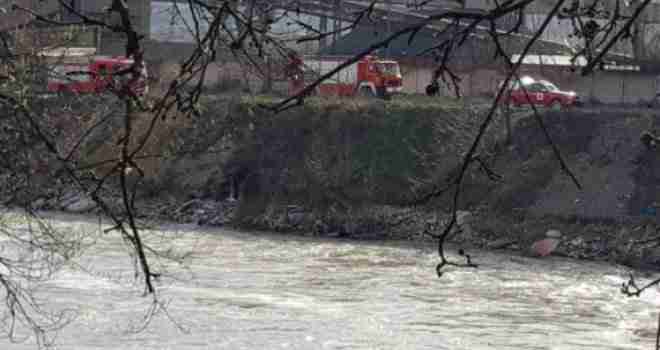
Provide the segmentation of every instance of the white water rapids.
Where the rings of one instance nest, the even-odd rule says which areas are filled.
[[[59,272],[36,292],[53,309],[71,308],[77,317],[59,333],[56,339],[57,349],[450,349],[653,349],[655,340],[655,328],[660,296],[656,289],[649,290],[640,298],[627,298],[618,291],[628,270],[605,264],[574,261],[561,258],[536,259],[484,252],[471,252],[481,267],[476,270],[455,270],[438,279],[433,271],[438,260],[433,248],[391,243],[316,239],[265,233],[245,233],[222,229],[202,229],[192,226],[170,226],[146,238],[158,246],[157,240],[169,241],[178,252],[193,251],[181,267],[152,259],[156,271],[166,268],[167,273],[157,284],[161,301],[168,303],[169,318],[162,312],[158,313],[144,330],[136,333],[129,330],[140,325],[151,299],[141,297],[141,288],[134,282],[132,266],[120,239],[98,233],[99,227],[82,218],[58,216],[54,223],[60,229],[92,232],[99,241],[78,263]],[[35,349],[32,343],[13,344],[0,338],[0,349]]]

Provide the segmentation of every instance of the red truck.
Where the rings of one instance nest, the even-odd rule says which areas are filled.
[[[575,105],[578,101],[578,97],[576,93],[572,91],[562,91],[554,84],[546,80],[539,80],[525,76],[512,83],[504,98],[504,104],[508,106],[520,107],[524,105],[528,105],[533,104],[537,106],[550,108],[556,110],[564,109]]]
[[[112,74],[130,68],[134,63],[133,59],[122,57],[110,57],[98,56],[91,59],[89,64],[75,64],[55,66],[51,75],[48,80],[47,89],[50,92],[69,92],[78,94],[93,93],[101,93],[109,91],[116,88],[122,88],[126,87],[139,96],[144,95],[147,91],[147,73],[145,65],[142,67],[140,76],[135,78],[129,73],[118,76]]]
[[[366,56],[357,62],[350,65],[323,82],[318,87],[316,93],[323,96],[352,96],[356,95],[386,97],[393,93],[402,92],[402,76],[398,62],[391,60],[382,60],[372,56]],[[331,56],[311,57],[302,58],[292,57],[287,70],[289,77],[291,95],[295,94],[305,87],[306,80],[310,82],[334,69],[345,61],[349,57]]]

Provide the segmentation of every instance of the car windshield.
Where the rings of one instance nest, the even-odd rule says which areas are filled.
[[[384,74],[387,75],[396,76],[400,75],[400,69],[398,63],[391,62],[383,63],[382,62],[376,64],[378,70]]]
[[[89,72],[85,72],[81,71],[79,72],[72,72],[66,73],[66,78],[68,81],[81,82],[87,82],[91,80],[91,77]]]
[[[519,87],[519,85],[527,86],[535,83],[536,81],[535,79],[529,76],[524,76],[522,77],[516,81],[516,87]]]
[[[559,88],[555,85],[552,83],[548,81],[541,81],[541,82],[547,90],[552,91],[559,91]]]
[[[521,88],[521,86],[528,86],[535,83],[536,81],[532,78],[528,76],[524,76],[519,79],[513,80],[510,81],[508,85],[508,89],[515,90],[517,90]],[[497,87],[501,87],[502,83],[500,83]]]

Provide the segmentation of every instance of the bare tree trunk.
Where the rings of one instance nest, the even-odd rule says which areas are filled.
[[[645,39],[646,35],[645,30],[645,25],[639,22],[634,24],[633,35],[632,33],[631,41],[633,52],[633,54],[636,59],[645,59],[647,55],[646,54]]]
[[[512,129],[511,116],[511,112],[510,108],[506,107],[504,110],[504,114],[506,129],[506,144],[511,146],[512,142]]]
[[[341,33],[340,34],[339,29],[341,26],[341,21],[339,20],[341,3],[340,5],[340,0],[334,0],[333,7],[334,18],[333,25],[332,45],[333,49],[333,51],[337,41],[337,40]]]
[[[648,29],[646,23],[648,16],[648,10],[644,10],[640,15],[637,21],[634,22],[632,26],[632,31],[631,42],[633,54],[636,59],[646,59],[647,57],[646,39],[647,29]],[[635,0],[631,2],[631,8],[635,8],[640,5],[638,0]]]
[[[215,0],[213,4],[217,6],[221,6],[225,3],[227,3],[227,7],[237,14],[238,10],[238,7],[240,0]],[[221,13],[221,19],[222,23],[227,24],[226,22],[229,17],[229,13],[225,11],[224,11],[222,12]],[[239,34],[241,30],[240,26],[240,23],[237,23],[237,27],[236,29]]]
[[[263,82],[261,90],[261,93],[267,94],[272,92],[273,88],[273,74],[272,63],[268,55],[267,57],[264,57],[265,63]]]
[[[319,30],[322,34],[328,32],[328,20],[327,16],[322,16],[321,18],[320,16]],[[327,47],[327,38],[324,37],[319,39],[319,50],[323,49]]]

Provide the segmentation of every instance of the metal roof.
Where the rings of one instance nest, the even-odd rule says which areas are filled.
[[[542,65],[563,66],[573,66],[577,67],[586,66],[587,62],[586,58],[582,56],[577,57],[573,60],[573,56],[567,55],[547,55],[529,54],[524,57],[522,64]],[[520,58],[521,54],[515,54],[510,57],[513,62],[517,62]]]

